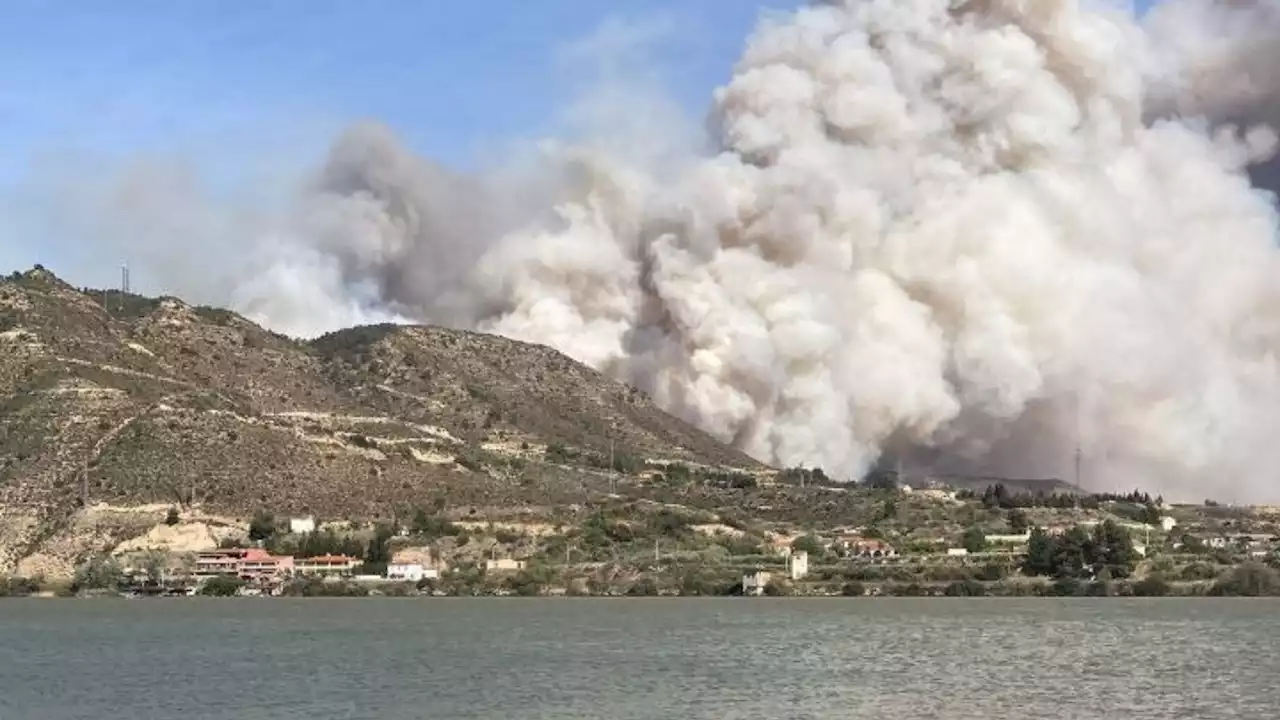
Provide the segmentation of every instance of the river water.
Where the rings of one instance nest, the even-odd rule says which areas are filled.
[[[815,718],[918,719],[1265,719],[1280,718],[1280,602],[1220,599],[972,599],[635,599],[358,599],[254,600],[0,600],[0,720],[186,720],[463,719]]]

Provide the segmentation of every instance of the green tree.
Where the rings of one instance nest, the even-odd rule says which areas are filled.
[[[1241,596],[1254,597],[1280,595],[1280,573],[1261,563],[1249,562],[1235,568],[1224,577],[1215,583],[1210,592],[1218,596]]]
[[[1145,504],[1139,514],[1138,521],[1149,525],[1156,526],[1160,525],[1162,520],[1162,515],[1158,507],[1154,504]]]
[[[1080,578],[1088,572],[1091,566],[1092,554],[1091,539],[1088,533],[1078,526],[1074,526],[1057,538],[1051,540],[1053,563],[1052,575],[1058,578]]]
[[[172,506],[168,511],[165,520],[165,524],[169,526],[174,526],[180,523],[180,515],[178,509]]]
[[[863,584],[857,581],[849,581],[844,583],[841,589],[841,595],[848,597],[863,597],[866,593],[866,589]]]
[[[1054,574],[1056,569],[1055,558],[1055,544],[1052,538],[1041,528],[1034,528],[1031,533],[1028,543],[1028,550],[1023,562],[1023,572],[1030,576],[1049,576]]]
[[[816,558],[821,556],[825,550],[819,538],[811,534],[796,538],[791,544],[791,549],[798,552],[805,552]]]
[[[538,568],[528,568],[505,580],[506,588],[517,596],[531,597],[541,595],[547,583],[547,576],[545,572],[541,572]]]
[[[236,595],[239,590],[244,586],[244,582],[237,577],[229,576],[216,576],[207,579],[201,586],[199,591],[201,595],[216,597],[228,597]]]
[[[962,540],[963,547],[970,553],[978,553],[984,551],[987,546],[986,536],[980,528],[976,526],[970,526],[964,533]]]
[[[1011,533],[1016,534],[1021,534],[1027,532],[1030,527],[1030,523],[1026,514],[1023,510],[1015,508],[1008,511],[1007,520]]]
[[[104,556],[99,556],[90,559],[78,567],[74,575],[73,586],[78,590],[114,590],[118,588],[123,574],[119,564],[112,558]]]
[[[367,546],[362,571],[368,574],[384,574],[387,566],[391,559],[390,539],[395,535],[394,527],[384,523],[379,523],[375,529],[375,534]]]
[[[1152,574],[1134,584],[1133,589],[1134,595],[1140,597],[1162,597],[1170,594],[1172,588],[1162,575],[1156,574]]]
[[[260,542],[268,540],[276,534],[276,525],[274,516],[264,510],[260,510],[256,512],[251,520],[249,528],[249,538],[253,541]]]
[[[1089,564],[1095,575],[1107,570],[1113,578],[1128,578],[1139,559],[1128,531],[1108,519],[1095,527],[1089,548],[1090,553]]]

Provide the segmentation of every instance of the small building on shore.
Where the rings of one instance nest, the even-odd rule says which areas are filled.
[[[393,581],[418,582],[424,579],[438,579],[439,571],[434,568],[427,568],[419,563],[394,563],[387,566],[386,578]]]
[[[198,553],[193,575],[197,578],[207,578],[219,576],[236,577],[249,582],[264,582],[276,580],[290,574],[294,569],[294,558],[290,556],[276,556],[261,548],[232,548]]]
[[[766,588],[772,580],[772,574],[766,571],[759,571],[742,576],[742,592],[744,596],[760,596],[764,594]]]

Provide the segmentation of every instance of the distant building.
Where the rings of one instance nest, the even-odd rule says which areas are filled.
[[[308,558],[297,558],[294,562],[294,572],[301,575],[344,576],[351,576],[361,563],[359,559],[343,555],[325,555]]]
[[[742,591],[744,596],[758,596],[763,595],[772,578],[771,573],[763,571],[756,571],[758,572],[744,575],[742,581]]]
[[[846,537],[841,540],[841,545],[849,556],[872,559],[896,557],[898,552],[890,545],[880,539],[857,538]]]
[[[511,559],[509,558],[503,558],[501,559],[492,559],[486,560],[485,567],[486,571],[516,571],[523,570],[526,566],[525,561]]]
[[[292,534],[304,534],[316,532],[316,522],[313,516],[298,518],[291,518],[289,522],[289,529]]]
[[[1176,519],[1170,516],[1163,516],[1161,519],[1161,527],[1166,532],[1170,532],[1178,524]]]
[[[234,548],[197,553],[194,575],[198,578],[205,578],[218,576],[237,577],[247,581],[264,581],[277,579],[291,573],[294,567],[294,558],[290,556],[275,556],[261,548]]]
[[[791,580],[796,581],[800,580],[807,576],[809,569],[809,558],[807,552],[803,551],[792,552],[788,559],[789,573]]]
[[[439,571],[433,568],[427,568],[419,563],[394,563],[387,566],[386,576],[388,580],[416,582],[426,579],[438,579]]]
[[[1010,545],[1023,544],[1029,542],[1030,536],[1030,532],[1019,534],[1004,534],[986,535],[985,538],[987,543],[995,545]]]
[[[965,548],[948,548],[946,554],[950,557],[965,557],[969,555],[969,551]]]
[[[201,552],[197,554],[194,575],[201,578],[217,576],[237,576],[240,562],[251,553],[260,554],[264,556],[269,555],[266,550],[252,549],[222,549],[214,551]]]

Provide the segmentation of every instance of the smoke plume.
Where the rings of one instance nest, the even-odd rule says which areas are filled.
[[[288,211],[254,228],[258,241],[225,289],[230,302],[278,328],[307,335],[353,322],[392,319],[476,328],[550,346],[649,391],[661,405],[763,460],[786,466],[820,466],[835,477],[856,478],[888,453],[930,469],[1071,478],[1079,448],[1083,483],[1094,488],[1145,488],[1178,498],[1272,499],[1280,414],[1280,296],[1274,154],[1280,109],[1280,1],[1169,0],[1140,22],[1121,4],[1071,0],[829,0],[763,20],[712,105],[709,152],[643,151],[657,141],[650,125],[623,143],[604,135],[560,147],[509,171],[463,178],[412,155],[376,124],[354,128],[337,141],[323,167]],[[640,102],[610,117],[644,116]]]

